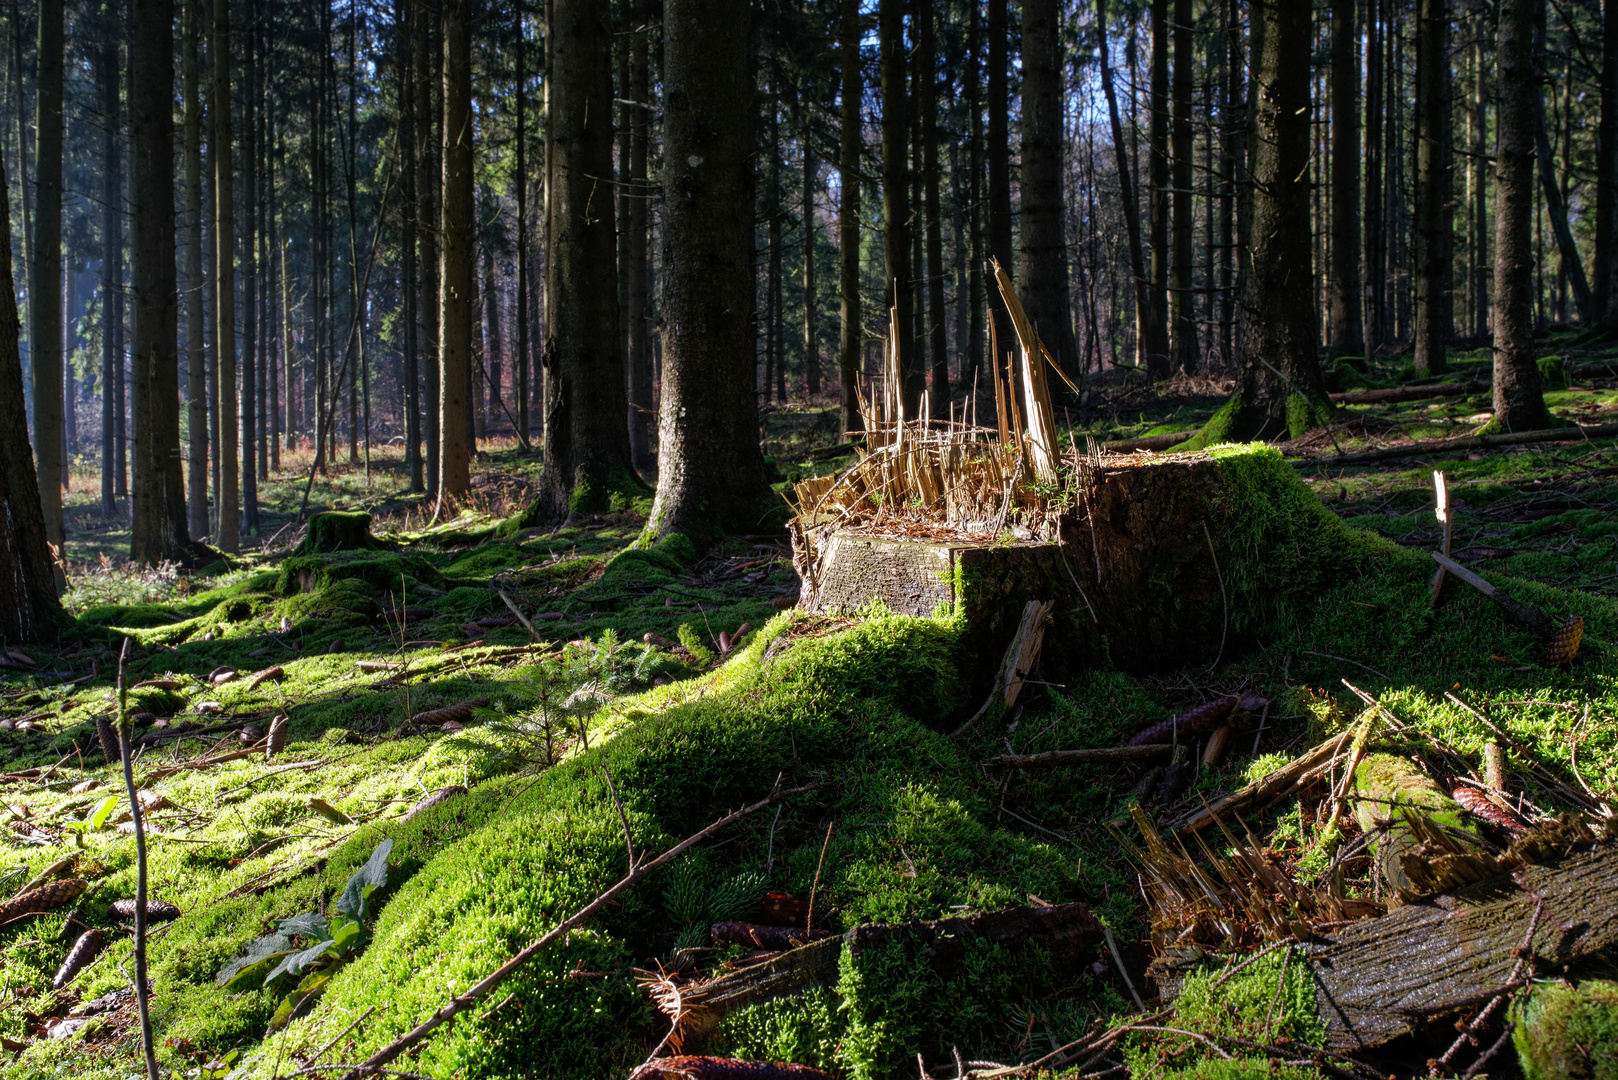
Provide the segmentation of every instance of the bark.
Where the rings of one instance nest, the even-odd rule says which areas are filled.
[[[1618,300],[1614,296],[1618,278],[1614,273],[1618,242],[1618,0],[1602,0],[1602,60],[1597,141],[1596,235],[1593,264],[1593,298],[1597,315],[1609,329],[1618,329]]]
[[[1418,0],[1417,44],[1415,257],[1415,323],[1413,333],[1413,361],[1416,372],[1425,375],[1446,370],[1445,342],[1450,330],[1446,317],[1445,279],[1448,250],[1446,231],[1446,209],[1450,188],[1447,166],[1449,77],[1447,0]]]
[[[484,310],[484,361],[481,371],[486,388],[487,399],[478,401],[479,432],[485,436],[491,424],[498,424],[503,412],[503,369],[504,341],[501,324],[499,279],[493,253],[493,237],[483,245],[483,287],[481,291]],[[492,193],[485,191],[492,203]]]
[[[516,342],[514,379],[515,417],[519,442],[526,448],[530,433],[529,402],[531,359],[527,300],[529,292],[528,251],[528,184],[526,159],[527,145],[527,77],[524,14],[520,4],[516,10],[515,85],[516,116],[515,131],[516,172],[513,178],[514,195],[517,206],[516,250],[517,262],[517,295],[515,300]]]
[[[1063,208],[1063,167],[1062,50],[1059,38],[1060,0],[1025,0],[1023,7],[1022,62],[1022,146],[1020,248],[1020,296],[1031,325],[1064,371],[1075,371],[1078,363],[1070,310]]]
[[[439,499],[459,500],[469,489],[470,439],[467,392],[474,316],[475,209],[473,187],[470,0],[455,0],[442,6],[442,115],[440,253],[439,444]]]
[[[1484,59],[1484,21],[1479,18],[1474,53],[1476,82],[1474,99],[1473,138],[1473,182],[1472,215],[1474,255],[1473,259],[1474,335],[1480,338],[1488,334],[1488,282],[1489,278],[1487,192],[1487,142],[1489,90]]]
[[[20,325],[10,258],[0,260],[0,506],[7,509],[0,517],[0,645],[25,644],[58,627],[65,619],[57,599],[57,588],[38,491],[37,476],[29,447],[20,348]],[[0,214],[0,251],[11,250],[10,214]],[[10,207],[4,165],[0,162],[0,206]]]
[[[1011,272],[1015,264],[1013,247],[1010,182],[1010,139],[1008,117],[1008,37],[1007,0],[988,0],[987,29],[988,74],[987,78],[988,232],[988,256]]]
[[[629,98],[636,103],[629,118],[630,147],[626,258],[627,302],[624,318],[627,334],[628,410],[631,463],[639,475],[652,479],[657,472],[653,407],[648,285],[648,205],[650,194],[647,177],[650,136],[650,30],[644,26],[646,11],[637,8],[642,16],[629,50]]]
[[[1562,185],[1558,183],[1546,120],[1543,94],[1536,88],[1533,99],[1534,135],[1540,181],[1546,214],[1550,221],[1558,250],[1560,271],[1571,283],[1576,308],[1580,322],[1590,322],[1594,317],[1594,300],[1584,272],[1578,248],[1571,231]],[[1537,69],[1543,69],[1544,43],[1544,12],[1541,8],[1537,18],[1534,60]]]
[[[442,83],[438,79],[440,50],[436,46],[438,28],[433,11],[416,4],[415,48],[415,113],[418,126],[417,184],[421,282],[419,308],[421,318],[422,362],[424,377],[424,438],[426,458],[425,481],[428,496],[436,498],[438,488],[440,444],[439,419],[440,399],[440,304],[438,186],[440,182],[439,154]]]
[[[972,3],[968,20],[965,98],[969,112],[968,128],[967,167],[959,182],[963,197],[958,203],[967,220],[965,232],[967,272],[965,280],[967,316],[963,324],[966,338],[961,364],[971,370],[961,370],[959,377],[962,386],[977,389],[986,349],[984,277],[985,260],[984,244],[983,109],[981,105],[981,77],[980,58],[982,31],[981,5]],[[962,236],[958,232],[956,242],[961,244]],[[970,406],[975,412],[976,400]]]
[[[1172,235],[1173,249],[1170,265],[1169,323],[1172,329],[1171,357],[1174,369],[1190,373],[1196,369],[1200,352],[1195,318],[1192,267],[1193,223],[1192,133],[1191,118],[1194,67],[1196,63],[1193,35],[1192,0],[1175,0],[1173,33],[1174,61],[1172,92]]]
[[[29,305],[30,313],[29,350],[33,376],[34,456],[38,470],[40,503],[49,543],[60,547],[64,538],[61,474],[64,465],[63,384],[64,356],[62,288],[62,228],[64,4],[48,2],[39,4],[35,120],[35,182],[36,196]]]
[[[915,417],[919,411],[921,367],[913,338],[913,295],[910,271],[910,224],[908,146],[908,115],[905,80],[904,0],[880,0],[878,7],[879,72],[882,107],[881,128],[883,204],[883,282],[884,308],[898,312],[894,321],[899,339],[895,344],[900,356],[903,406],[906,417]]]
[[[858,408],[857,387],[862,361],[863,334],[860,283],[860,211],[861,191],[860,162],[863,146],[861,109],[863,86],[859,52],[860,20],[858,0],[840,0],[841,123],[839,150],[839,275],[840,329],[839,334],[840,430],[845,441],[850,433],[861,430],[862,422]]]
[[[766,205],[764,211],[767,228],[765,348],[766,359],[762,391],[763,401],[770,402],[773,392],[780,402],[785,403],[782,302],[783,268],[783,212],[780,195],[781,153],[769,154]],[[778,86],[771,86],[777,98],[771,103],[768,137],[770,146],[780,147],[779,121],[781,110]]]
[[[1131,176],[1129,145],[1125,140],[1114,87],[1108,52],[1105,0],[1097,0],[1097,17],[1102,85],[1107,102],[1120,189],[1120,196],[1128,241],[1136,320],[1136,366],[1148,367],[1151,336],[1151,300],[1150,285],[1141,236],[1138,202]]]
[[[1309,66],[1295,61],[1309,49],[1311,34],[1309,7],[1275,0],[1255,0],[1252,7],[1256,37],[1263,40],[1254,80],[1256,154],[1254,159],[1251,261],[1242,294],[1242,341],[1235,394],[1198,436],[1199,443],[1296,436],[1322,423],[1331,411],[1317,354],[1311,259]]]
[[[722,530],[758,531],[772,500],[757,439],[757,407],[753,389],[753,332],[745,313],[752,311],[754,290],[751,214],[736,211],[753,205],[751,161],[754,82],[748,46],[750,14],[746,0],[666,0],[664,23],[664,253],[665,278],[659,481],[646,535],[653,538],[682,532],[701,545]]]
[[[403,396],[406,471],[411,492],[424,491],[421,451],[421,429],[419,311],[420,285],[417,258],[417,243],[420,207],[417,184],[419,165],[416,134],[422,119],[416,111],[417,20],[425,17],[410,0],[395,0],[395,18],[399,26],[398,57],[398,132],[401,160],[402,218],[401,289]],[[521,100],[519,96],[518,171],[518,191],[523,186]],[[519,94],[523,83],[519,60]]]
[[[131,11],[130,66],[132,252],[134,409],[137,431],[133,459],[131,556],[137,561],[189,560],[192,554],[181,475],[178,412],[177,301],[173,159],[173,0],[133,0]]]
[[[922,190],[927,268],[925,326],[931,370],[931,400],[934,415],[947,415],[950,388],[946,329],[938,141],[937,70],[933,4],[917,4],[913,18],[916,29],[916,67],[913,78],[918,100],[922,165]]]
[[[213,236],[215,253],[215,365],[214,394],[219,423],[218,454],[220,483],[216,494],[218,519],[217,546],[229,554],[239,550],[239,422],[237,402],[235,298],[233,139],[231,111],[230,19],[229,0],[214,0],[212,51],[214,70],[211,156],[214,173],[216,210]]]
[[[1531,233],[1538,92],[1533,54],[1534,0],[1507,0],[1501,6],[1496,49],[1498,104],[1496,122],[1496,205],[1494,328],[1494,428],[1506,432],[1544,429],[1550,426],[1533,347],[1533,257]]]
[[[240,452],[242,524],[250,536],[257,536],[259,522],[257,487],[256,446],[258,439],[256,417],[258,398],[258,333],[257,314],[259,281],[257,257],[258,169],[257,129],[252,90],[257,84],[257,64],[254,36],[250,30],[245,42],[246,63],[241,170],[244,178],[243,205],[247,218],[241,241],[242,255],[242,295],[240,390]]]
[[[1368,8],[1367,33],[1365,135],[1364,148],[1365,164],[1363,219],[1364,264],[1367,286],[1363,299],[1364,309],[1363,335],[1367,358],[1374,353],[1385,336],[1383,312],[1384,243],[1382,210],[1385,197],[1382,188],[1385,166],[1383,154],[1383,114],[1384,86],[1382,57],[1386,33],[1381,14],[1381,0],[1372,0]]]
[[[804,317],[803,321],[804,365],[807,395],[812,399],[820,394],[820,369],[817,330],[818,313],[816,301],[815,232],[815,181],[819,166],[806,129],[802,137],[804,158],[802,203]],[[941,307],[942,301],[942,279],[936,282]],[[938,334],[943,335],[942,317],[940,312]],[[942,355],[942,344],[934,358]],[[947,395],[947,366],[944,390]],[[935,362],[935,385],[937,385],[937,368]],[[936,175],[934,181],[936,196]]]
[[[586,0],[555,0],[551,37],[554,46],[549,105],[547,308],[549,321],[545,351],[544,473],[540,494],[527,518],[559,521],[571,512],[607,509],[615,498],[643,490],[631,464],[626,418],[628,399],[620,337],[612,195],[597,178],[612,177],[612,28],[606,7]]]
[[[1225,43],[1227,48],[1226,81],[1221,111],[1223,146],[1221,152],[1221,170],[1224,176],[1221,217],[1221,247],[1219,259],[1220,315],[1220,356],[1226,364],[1234,361],[1236,300],[1240,279],[1237,273],[1236,248],[1246,243],[1246,122],[1245,56],[1242,30],[1243,18],[1239,0],[1228,0]]]
[[[110,33],[99,53],[97,75],[104,122],[102,145],[101,194],[102,201],[101,402],[102,407],[101,512],[104,518],[111,518],[116,514],[114,461],[118,453],[115,418],[117,372],[121,365],[118,343],[123,307],[123,205],[118,60],[116,43]]]
[[[1149,135],[1148,139],[1150,280],[1145,347],[1147,369],[1154,378],[1166,377],[1170,371],[1170,344],[1168,328],[1169,242],[1170,211],[1169,114],[1169,0],[1153,0]]]
[[[1332,262],[1330,280],[1328,343],[1335,354],[1361,356],[1364,350],[1361,317],[1359,216],[1360,212],[1359,171],[1361,165],[1358,92],[1360,71],[1358,48],[1357,0],[1333,0],[1331,89],[1332,153],[1331,196]]]

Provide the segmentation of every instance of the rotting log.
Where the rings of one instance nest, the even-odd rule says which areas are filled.
[[[672,1044],[685,1050],[699,1045],[716,1030],[725,1016],[747,1006],[837,983],[844,948],[855,961],[862,953],[896,945],[914,957],[923,958],[938,976],[948,979],[964,974],[968,946],[979,940],[1011,949],[1041,947],[1055,969],[1075,971],[1090,959],[1103,934],[1102,928],[1082,903],[1018,908],[939,920],[867,925],[784,952],[706,982],[680,986],[657,975],[645,980],[660,1010],[677,1022]]]
[[[1618,423],[1477,436],[1468,436],[1395,445],[1372,450],[1351,452],[1325,457],[1295,459],[1291,462],[1296,468],[1321,469],[1400,458],[1421,458],[1438,454],[1488,449],[1501,446],[1593,440],[1618,436]]]

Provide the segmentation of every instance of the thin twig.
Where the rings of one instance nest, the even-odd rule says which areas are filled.
[[[616,808],[624,834],[628,856],[629,868],[633,872],[637,861],[627,816],[613,784],[611,776],[604,764],[602,770],[609,793]]]
[[[813,923],[814,907],[825,856],[835,822],[834,818],[828,825],[818,863],[807,910],[806,923],[806,931],[813,931]]]
[[[1137,1006],[1141,1011],[1145,1011],[1143,1002],[1128,974],[1110,928],[1103,924],[1104,936],[1119,973]]]
[[[426,1020],[358,1064],[350,1066],[343,1080],[360,1080],[421,1043],[439,1027],[472,1008],[485,996],[548,946],[588,920],[623,892],[658,868],[730,824],[781,800],[826,786],[823,781],[784,790],[778,789],[759,801],[726,815],[668,850],[662,855],[639,866],[548,932],[518,952],[493,972],[449,1001]]]
[[[127,796],[130,803],[136,843],[137,877],[133,954],[135,969],[135,994],[141,1029],[142,1044],[148,1080],[158,1080],[159,1075],[153,1039],[153,1032],[147,998],[146,932],[147,912],[147,861],[145,841],[144,815],[133,777],[130,738],[133,728],[127,705],[126,669],[129,639],[125,637],[120,653],[117,685],[118,707],[118,733],[121,763]]]
[[[334,1047],[338,1042],[372,1014],[378,1007],[373,1005],[347,1026],[336,1036],[314,1053],[306,1067],[310,1067]]]
[[[1218,665],[1221,659],[1226,642],[1228,630],[1229,609],[1228,596],[1209,527],[1205,519],[1201,523],[1208,543],[1210,556],[1213,562],[1220,587],[1223,605],[1223,617],[1221,641],[1215,660],[1208,670],[1212,672]]]

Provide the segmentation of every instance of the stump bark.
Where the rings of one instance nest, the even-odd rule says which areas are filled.
[[[317,514],[310,518],[304,538],[293,551],[294,556],[348,550],[386,549],[388,544],[372,536],[370,530],[372,517],[369,513],[328,511]]]

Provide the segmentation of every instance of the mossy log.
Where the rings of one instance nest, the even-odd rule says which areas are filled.
[[[308,522],[305,535],[292,554],[303,555],[349,550],[367,550],[390,547],[387,543],[372,536],[370,532],[372,517],[369,513],[329,511],[315,514]]]
[[[1470,1006],[1474,1010],[1511,981],[1517,964],[1516,951],[1526,945],[1535,972],[1548,973],[1598,956],[1618,943],[1618,845],[1609,838],[1600,843],[1569,845],[1547,859],[1422,902],[1407,904],[1378,919],[1361,921],[1298,946],[1301,956],[1313,969],[1318,1007],[1327,1028],[1325,1047],[1345,1054],[1376,1047]]]
[[[1272,449],[1256,445],[1177,454],[1104,455],[1080,469],[1076,509],[1057,518],[1052,541],[977,542],[856,535],[802,519],[794,527],[794,562],[803,580],[800,605],[814,612],[853,611],[879,599],[895,612],[923,616],[945,610],[965,619],[963,660],[966,670],[997,664],[1030,599],[1054,602],[1053,624],[1045,647],[1048,668],[1054,655],[1072,662],[1101,655],[1126,672],[1166,670],[1227,652],[1291,602],[1310,595],[1324,580],[1350,571],[1364,544],[1325,508]]]
[[[1429,822],[1444,829],[1476,833],[1457,802],[1406,758],[1388,754],[1369,754],[1354,771],[1355,820],[1364,833],[1386,831],[1374,845],[1376,865],[1385,885],[1397,892],[1407,892],[1417,888],[1404,861],[1416,855]]]

